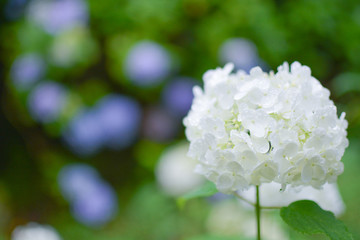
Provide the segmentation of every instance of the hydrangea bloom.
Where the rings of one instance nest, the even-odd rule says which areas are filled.
[[[204,182],[204,180],[202,176],[194,173],[193,170],[196,164],[194,160],[186,156],[188,148],[188,143],[181,142],[168,148],[163,152],[156,167],[156,178],[158,183],[163,191],[168,195],[176,197],[176,196],[180,196],[194,189]]]
[[[72,208],[71,210],[72,214],[76,220],[85,225],[92,227],[102,226],[106,224],[110,221],[116,216],[118,209],[118,205],[116,194],[114,190],[110,185],[105,182],[98,182],[97,186],[93,186],[93,189],[86,194],[78,196],[72,203]]]
[[[222,69],[210,70],[204,74],[204,90],[197,86],[193,89],[195,98],[191,109],[184,121],[186,128],[186,135],[190,143],[188,156],[198,160],[196,171],[215,183],[219,190],[226,193],[247,188],[251,185],[258,185],[269,182],[279,182],[284,189],[286,185],[299,186],[312,186],[319,189],[327,182],[335,182],[338,175],[343,172],[343,164],[341,159],[348,144],[346,128],[345,112],[338,119],[335,105],[329,98],[330,92],[320,84],[318,80],[313,77],[309,68],[295,61],[290,68],[286,62],[278,68],[278,72],[265,73],[258,67],[252,68],[249,75],[242,71],[231,73],[234,65],[228,64]]]
[[[196,84],[196,80],[191,78],[185,77],[178,77],[167,84],[164,89],[162,93],[162,101],[165,107],[174,117],[182,119],[186,115],[190,109],[192,103],[193,97],[192,89]]]
[[[71,212],[75,219],[85,225],[93,227],[102,226],[114,218],[118,209],[118,203],[116,193],[109,183],[104,181],[96,170],[96,169],[86,164],[73,163],[75,164],[70,164],[63,167],[58,176],[58,181],[62,194],[70,203],[72,208]]]
[[[172,62],[171,57],[168,51],[163,47],[159,44],[155,42],[145,40],[139,42],[134,46],[130,50],[128,54],[124,63],[124,71],[126,76],[136,85],[143,87],[149,87],[157,85],[161,83],[170,73],[172,69]]]
[[[34,120],[44,123],[50,123],[55,121],[61,116],[62,112],[66,106],[68,98],[68,94],[67,90],[64,86],[57,82],[53,81],[48,81],[38,84],[32,91],[28,97],[28,105],[29,111]]]
[[[87,1],[79,0],[60,0],[56,1],[40,0],[30,1],[27,14],[28,19],[43,28],[47,32],[53,35],[56,35],[72,28],[75,26],[83,26],[87,25],[88,19],[88,12]]]
[[[20,56],[15,60],[11,68],[11,77],[13,82],[15,86],[18,90],[27,90],[31,88],[36,82],[42,78],[45,72],[46,68],[45,62],[40,55],[33,53]]]
[[[37,223],[31,222],[24,226],[17,226],[12,233],[11,239],[14,240],[61,240],[61,238],[57,232],[54,228],[48,225],[41,225]]]
[[[141,122],[141,109],[139,104],[132,98],[118,94],[110,94],[105,96],[97,102],[96,106],[90,109],[84,109],[81,111],[70,121],[68,126],[63,133],[64,139],[74,152],[80,155],[90,155],[95,153],[103,147],[107,147],[113,149],[123,149],[130,146],[136,140]]]

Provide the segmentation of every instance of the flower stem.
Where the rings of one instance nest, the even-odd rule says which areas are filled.
[[[256,186],[256,201],[255,208],[256,212],[257,226],[257,240],[261,240],[260,222],[260,210],[261,212],[260,203],[259,190],[259,186]]]

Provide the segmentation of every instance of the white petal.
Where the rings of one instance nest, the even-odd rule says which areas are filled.
[[[271,165],[273,164],[264,164],[260,172],[263,177],[269,180],[273,180],[276,177],[277,173],[276,169]]]
[[[298,144],[294,143],[295,142],[291,142],[285,145],[283,154],[288,157],[291,157],[295,156],[298,152]]]
[[[232,187],[234,183],[234,179],[231,175],[230,173],[222,173],[218,178],[216,184],[219,190],[220,191],[225,192],[229,191],[231,187]]]
[[[254,153],[255,152],[249,151],[251,150],[247,150],[240,153],[239,154],[238,159],[240,163],[246,170],[250,170],[254,168],[258,163],[259,160],[258,159]]]
[[[251,137],[252,141],[252,144],[255,150],[260,153],[265,153],[269,151],[270,145],[268,140],[264,138],[259,138],[257,137],[253,136]]]
[[[241,176],[237,175],[235,178],[235,181],[234,186],[237,190],[242,189],[244,189],[248,187],[249,185],[245,178]]]
[[[242,168],[241,164],[235,161],[230,161],[232,162],[227,163],[226,168],[229,171],[235,173],[241,173],[243,172],[243,168]]]
[[[306,183],[311,181],[313,173],[313,170],[310,163],[307,163],[303,168],[302,173],[301,171],[301,175],[302,181]]]

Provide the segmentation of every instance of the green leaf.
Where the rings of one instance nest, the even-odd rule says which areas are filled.
[[[291,203],[288,207],[283,207],[280,212],[280,215],[285,222],[291,227],[296,230],[302,233],[311,234],[323,233],[333,240],[344,240],[353,239],[352,235],[348,230],[344,223],[337,219],[335,217],[333,213],[322,209],[314,202],[309,200],[302,200]]]
[[[184,206],[184,205],[186,202],[187,201],[194,198],[203,197],[208,197],[213,195],[218,192],[218,191],[214,183],[207,181],[206,183],[199,188],[192,191],[184,195],[177,200],[177,202],[180,207]]]

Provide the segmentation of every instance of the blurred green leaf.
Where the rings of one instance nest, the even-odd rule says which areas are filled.
[[[302,200],[294,202],[287,207],[283,207],[280,212],[282,218],[289,226],[298,231],[302,233],[309,234],[313,234],[322,233],[326,235],[333,240],[344,240],[353,239],[352,235],[348,230],[344,223],[336,219],[333,213],[322,209],[314,202],[309,200]]]
[[[184,205],[186,202],[187,201],[194,198],[203,197],[208,197],[213,195],[218,192],[218,191],[214,183],[207,181],[206,183],[199,188],[192,191],[184,195],[177,200],[177,202],[180,207],[184,206]]]
[[[360,73],[349,72],[338,75],[333,81],[333,89],[336,96],[340,96],[349,92],[355,91],[360,92]]]
[[[140,165],[145,168],[152,171],[154,170],[156,164],[165,148],[165,145],[147,140],[142,140],[136,145],[134,153],[135,157]]]

